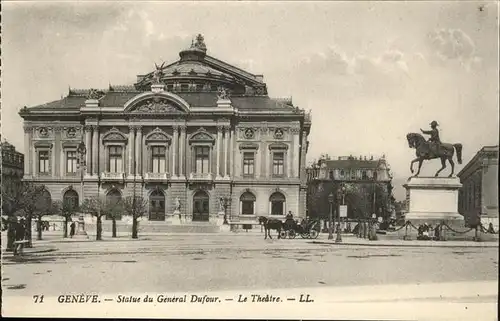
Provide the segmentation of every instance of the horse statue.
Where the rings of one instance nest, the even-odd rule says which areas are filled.
[[[259,224],[264,226],[265,238],[266,240],[268,235],[271,240],[272,238],[270,232],[271,229],[277,230],[278,234],[278,239],[282,238],[281,237],[280,235],[283,228],[283,223],[281,220],[275,219],[268,219],[267,217],[261,216],[258,218]]]
[[[420,133],[408,133],[406,137],[410,148],[415,148],[417,158],[411,161],[410,170],[414,174],[413,165],[415,162],[419,162],[417,173],[413,176],[416,177],[419,175],[422,164],[424,160],[428,160],[440,158],[442,166],[435,174],[436,178],[441,171],[446,168],[446,159],[450,164],[452,169],[450,175],[447,177],[452,177],[454,173],[454,165],[453,156],[456,149],[458,164],[462,164],[462,144],[458,143],[454,144],[442,143],[438,146],[432,142],[428,142]]]

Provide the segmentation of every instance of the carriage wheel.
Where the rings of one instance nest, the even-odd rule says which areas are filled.
[[[288,235],[290,239],[294,239],[296,236],[296,232],[293,230],[289,230],[288,233],[290,235]]]
[[[310,238],[310,237],[309,233],[301,233],[301,237],[305,239]]]
[[[285,231],[281,231],[280,233],[280,237],[284,239],[286,238],[287,234],[287,232]]]
[[[310,235],[309,233],[310,238],[315,239],[319,236],[319,232],[318,231],[313,229],[313,230],[310,231]]]

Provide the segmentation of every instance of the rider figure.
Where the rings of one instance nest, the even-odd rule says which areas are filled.
[[[425,134],[430,135],[430,137],[428,140],[429,144],[430,142],[431,150],[432,150],[434,145],[434,149],[438,154],[441,143],[439,136],[439,131],[437,128],[438,124],[435,120],[430,123],[431,127],[431,130],[427,131],[421,129],[422,133]]]

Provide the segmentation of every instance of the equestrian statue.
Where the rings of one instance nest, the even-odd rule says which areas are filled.
[[[422,134],[431,135],[428,141],[419,133],[408,133],[407,136],[408,143],[410,148],[415,148],[417,158],[411,161],[410,170],[414,174],[413,165],[416,161],[419,163],[417,173],[413,176],[416,177],[419,175],[422,164],[424,160],[428,160],[440,158],[442,166],[435,174],[436,178],[442,170],[446,168],[446,159],[450,164],[452,169],[450,175],[447,177],[452,177],[454,173],[454,165],[453,156],[456,149],[458,164],[462,164],[462,144],[458,143],[455,144],[443,143],[440,140],[437,120],[430,123],[431,127],[431,130],[421,130]]]

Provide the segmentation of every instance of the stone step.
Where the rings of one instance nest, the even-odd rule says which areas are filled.
[[[201,223],[195,222],[195,224],[191,223],[187,224],[177,225],[170,224],[163,222],[159,223],[149,222],[139,222],[139,233],[216,233],[220,232],[220,227],[216,225],[208,223]],[[123,224],[118,223],[116,227],[117,232],[131,232],[132,226],[131,224]],[[96,224],[92,223],[88,223],[85,225],[85,229],[90,232],[96,232]],[[112,223],[107,223],[102,225],[102,232],[112,232]]]

